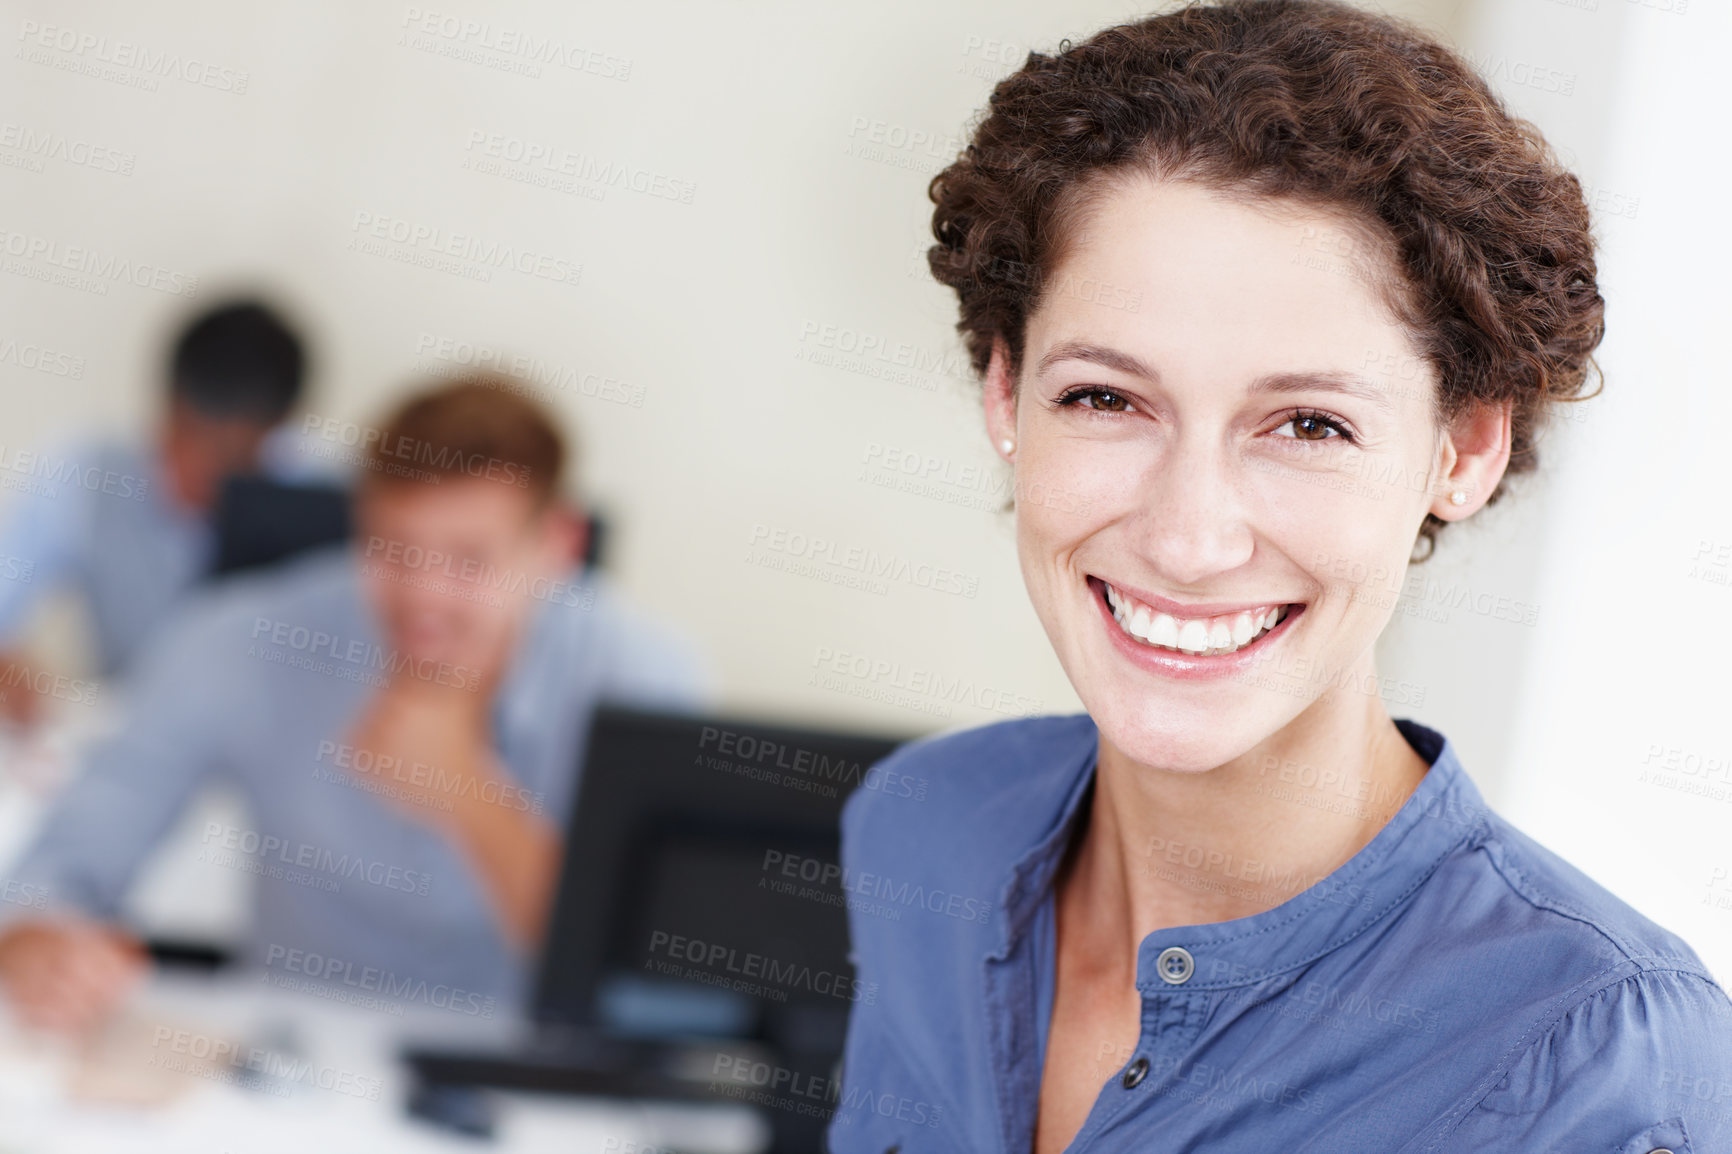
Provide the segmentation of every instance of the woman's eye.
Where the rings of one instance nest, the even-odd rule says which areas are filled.
[[[1082,404],[1091,410],[1107,412],[1120,412],[1129,410],[1129,402],[1125,397],[1110,390],[1096,387],[1069,390],[1058,399],[1059,406]]]
[[[1339,439],[1352,444],[1353,438],[1344,426],[1337,421],[1321,413],[1297,411],[1280,428],[1292,427],[1295,431],[1287,436],[1291,439],[1302,441],[1319,442],[1331,439]],[[1332,429],[1335,436],[1329,435]]]

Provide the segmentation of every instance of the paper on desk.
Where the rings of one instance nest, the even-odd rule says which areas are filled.
[[[233,1058],[245,1051],[240,1041],[219,1031],[131,1009],[122,1012],[78,1046],[67,1074],[66,1094],[71,1101],[142,1107],[162,1107],[188,1094],[200,1080],[233,1082],[244,1078],[244,1067],[236,1067]]]

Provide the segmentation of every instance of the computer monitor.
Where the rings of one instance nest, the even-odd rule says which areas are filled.
[[[896,736],[796,728],[737,718],[705,717],[604,706],[597,709],[569,821],[564,865],[535,987],[532,1014],[542,1024],[598,1028],[614,1033],[702,1033],[767,1039],[779,1049],[838,1050],[849,1009],[860,994],[848,957],[847,896],[839,866],[839,816],[853,788],[875,788],[872,767],[905,740]]]
[[[272,565],[303,552],[345,541],[351,533],[350,493],[341,487],[319,483],[293,484],[258,476],[234,476],[224,481],[212,516],[216,546],[210,572],[216,577]]]
[[[500,1050],[411,1045],[403,1053],[418,1086],[411,1108],[427,1117],[468,1116],[474,1086],[603,1096],[733,1101],[742,1087],[724,1072],[775,1068],[819,1095],[819,1100],[751,1099],[769,1125],[771,1154],[805,1154],[818,1149],[835,1099],[848,1013],[862,992],[848,960],[847,894],[839,867],[839,816],[854,788],[896,788],[889,776],[874,768],[904,737],[795,728],[736,717],[701,717],[604,705],[596,711],[566,827],[566,853],[532,998],[530,1037]]]

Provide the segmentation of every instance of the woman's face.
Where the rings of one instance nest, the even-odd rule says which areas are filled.
[[[1453,519],[1480,506],[1508,457],[1481,443],[1452,478],[1461,442],[1433,423],[1434,378],[1363,273],[1373,258],[1336,217],[1315,210],[1234,203],[1193,184],[1138,179],[1115,187],[1086,215],[1030,319],[1014,398],[1002,343],[987,377],[987,415],[994,442],[1014,438],[1019,556],[1034,606],[1073,685],[1107,741],[1138,763],[1191,772],[1216,767],[1252,749],[1322,698],[1374,705],[1373,644],[1392,612],[1419,526],[1428,510]],[[1478,427],[1492,440],[1505,414]],[[1450,505],[1452,488],[1466,488],[1467,503]]]

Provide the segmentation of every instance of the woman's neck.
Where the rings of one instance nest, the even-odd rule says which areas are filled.
[[[1342,865],[1374,837],[1418,785],[1428,768],[1375,697],[1336,689],[1290,724],[1239,757],[1206,773],[1181,773],[1137,764],[1102,739],[1090,811],[1058,879],[1060,916],[1067,933],[1079,933],[1089,955],[1135,978],[1136,947],[1146,935],[1167,927],[1232,920],[1267,910],[1307,889]]]

